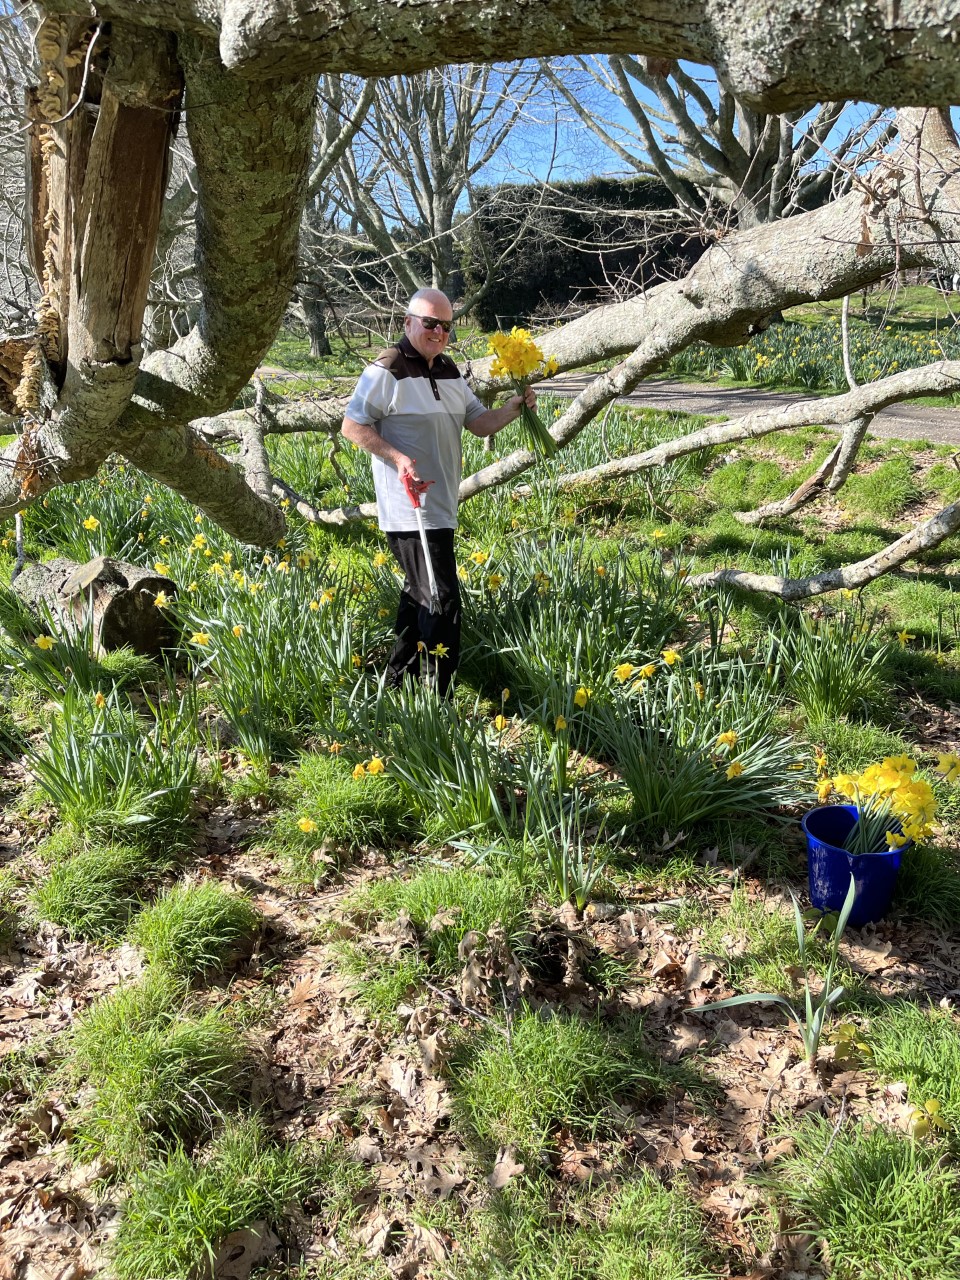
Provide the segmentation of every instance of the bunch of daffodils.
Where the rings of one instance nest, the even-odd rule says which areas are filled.
[[[554,356],[547,359],[528,331],[514,326],[509,334],[498,333],[489,338],[489,351],[494,357],[491,367],[491,376],[509,378],[516,392],[522,396],[533,376],[550,377],[557,372],[558,365]],[[557,444],[534,410],[522,403],[520,418],[530,449],[542,457],[553,457],[557,452]]]
[[[856,805],[858,812],[857,819],[844,845],[848,851],[857,854],[875,852],[885,844],[890,849],[898,848],[910,841],[920,841],[930,834],[935,815],[935,801],[930,784],[916,777],[917,764],[910,756],[888,757],[857,774],[839,774],[830,780],[833,789]]]

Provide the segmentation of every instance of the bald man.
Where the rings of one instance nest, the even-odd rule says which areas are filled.
[[[441,694],[446,694],[460,655],[461,607],[454,546],[462,456],[461,436],[464,427],[478,437],[489,437],[520,416],[521,396],[511,396],[500,409],[485,409],[464,380],[453,360],[445,354],[453,324],[452,305],[444,292],[426,288],[412,295],[404,322],[404,336],[363,371],[341,424],[343,436],[371,454],[379,524],[405,576],[396,621],[396,641],[388,661],[387,683],[397,686],[408,676],[421,677]],[[407,475],[414,483],[427,482],[423,514],[441,606],[439,614],[431,613],[429,582],[414,509],[401,481]],[[530,387],[523,397],[532,408],[537,400]]]

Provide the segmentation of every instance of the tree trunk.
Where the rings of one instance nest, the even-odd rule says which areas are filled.
[[[93,650],[97,655],[128,645],[138,653],[154,656],[177,643],[178,632],[169,614],[155,603],[161,591],[172,599],[177,593],[176,584],[151,570],[99,556],[82,565],[66,559],[58,559],[45,563],[28,562],[13,583],[13,589],[28,606],[45,606],[69,634],[75,634],[91,620]]]
[[[303,293],[301,300],[305,323],[310,343],[310,354],[313,359],[331,355],[332,351],[327,331],[325,307],[321,298],[308,287]]]

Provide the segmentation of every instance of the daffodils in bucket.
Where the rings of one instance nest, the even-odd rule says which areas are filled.
[[[910,756],[885,757],[881,762],[870,765],[859,774],[839,774],[829,780],[831,789],[856,805],[857,817],[842,847],[853,854],[871,853],[885,848],[894,849],[929,836],[935,818],[935,801],[930,784],[916,776],[917,764]]]
[[[497,333],[489,338],[489,353],[495,357],[490,368],[492,377],[507,377],[521,397],[534,376],[550,377],[557,372],[558,365],[554,356],[547,359],[528,331],[515,326],[509,334]],[[534,410],[525,404],[521,404],[520,421],[525,433],[528,447],[542,458],[554,457],[558,450],[557,444]]]

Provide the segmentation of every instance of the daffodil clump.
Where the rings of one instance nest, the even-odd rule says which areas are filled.
[[[491,376],[509,378],[515,390],[522,397],[533,376],[551,377],[558,371],[558,365],[555,356],[547,359],[528,331],[514,326],[508,334],[499,332],[489,338],[489,351],[494,357],[491,367]],[[533,409],[521,402],[520,422],[526,434],[528,447],[540,456],[547,458],[555,456],[558,449],[556,442]]]
[[[830,790],[850,800],[857,808],[857,819],[844,844],[845,850],[857,854],[877,852],[884,848],[895,849],[913,841],[920,841],[930,835],[935,816],[935,801],[931,785],[916,775],[917,763],[910,756],[900,755],[871,765],[858,774],[839,774],[829,779]],[[830,793],[821,785],[821,798]]]

